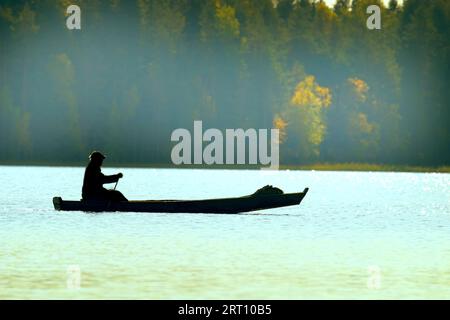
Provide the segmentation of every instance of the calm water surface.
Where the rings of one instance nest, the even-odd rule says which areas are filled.
[[[450,174],[288,171],[235,171],[213,170],[123,169],[124,177],[117,187],[131,199],[195,199],[238,196],[251,193],[269,183],[288,192],[296,192],[310,186],[310,191],[300,206],[290,207],[239,215],[138,213],[108,213],[54,212],[51,197],[59,195],[66,199],[79,199],[84,168],[0,167],[0,177],[3,188],[0,194],[0,299],[31,298],[60,298],[215,299],[246,299],[375,298],[450,298]],[[103,173],[112,174],[118,170],[106,168]]]

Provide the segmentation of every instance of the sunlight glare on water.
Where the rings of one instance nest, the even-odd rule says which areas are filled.
[[[368,298],[450,298],[450,174],[350,172],[218,170],[164,169],[119,169],[125,175],[117,187],[130,199],[203,199],[246,195],[267,184],[279,187],[287,193],[301,191],[307,186],[310,190],[300,206],[289,207],[237,215],[141,213],[104,213],[58,212],[53,209],[51,200],[54,195],[77,201],[80,197],[83,168],[0,167],[0,175],[6,187],[0,195],[0,299],[56,299],[127,298],[148,299],[257,299]],[[105,168],[104,174],[117,173],[117,169]]]

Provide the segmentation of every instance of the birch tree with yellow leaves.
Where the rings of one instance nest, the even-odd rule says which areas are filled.
[[[274,123],[281,132],[281,136],[285,139],[285,145],[288,146],[289,157],[294,157],[300,161],[313,161],[320,155],[320,145],[324,138],[326,131],[326,123],[324,119],[324,110],[330,106],[332,101],[332,96],[329,88],[320,86],[316,81],[314,76],[310,75],[303,80],[299,82],[286,108],[282,114],[276,116]]]

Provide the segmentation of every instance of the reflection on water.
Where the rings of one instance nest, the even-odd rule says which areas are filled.
[[[83,168],[0,167],[2,181],[8,181],[8,188],[0,194],[0,298],[102,298],[175,299],[244,298],[248,299],[359,298],[450,298],[450,174],[375,173],[294,171],[255,171],[123,169],[124,177],[117,187],[131,199],[196,199],[245,195],[268,183],[289,192],[302,191],[306,186],[311,188],[300,206],[236,215],[143,213],[114,213],[88,214],[77,212],[54,212],[51,197],[59,195],[66,199],[80,199]],[[107,174],[116,170],[104,169]]]

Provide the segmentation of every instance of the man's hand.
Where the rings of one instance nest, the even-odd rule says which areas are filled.
[[[119,179],[123,177],[123,175],[124,174],[120,173],[117,175]]]

